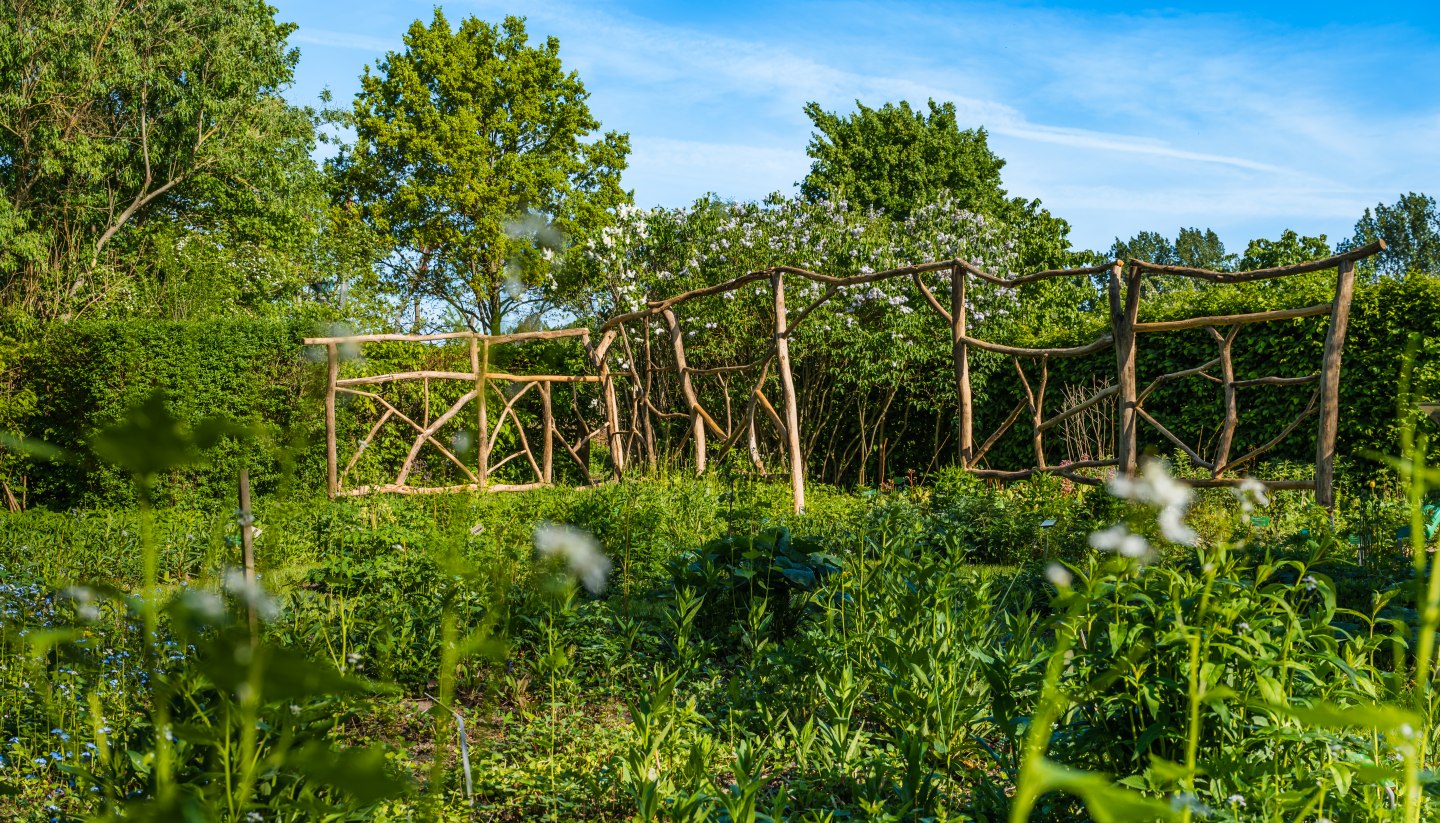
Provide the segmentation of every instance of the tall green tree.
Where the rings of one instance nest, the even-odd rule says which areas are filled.
[[[364,221],[390,244],[383,271],[388,288],[415,309],[414,326],[427,325],[426,308],[443,304],[468,328],[499,333],[508,317],[535,318],[552,305],[566,285],[565,248],[593,237],[612,220],[615,208],[631,200],[619,183],[629,149],[628,136],[612,131],[588,141],[600,125],[588,109],[588,93],[577,74],[563,69],[556,37],[530,47],[523,19],[508,16],[500,27],[469,17],[454,30],[438,8],[430,25],[416,20],[405,35],[403,51],[388,53],[373,72],[367,65],[351,112],[344,119],[356,136],[332,164],[342,192]]]
[[[1179,261],[1173,244],[1166,235],[1151,231],[1141,231],[1126,241],[1116,237],[1108,256],[1113,259],[1127,260],[1134,259],[1165,265],[1178,265]]]
[[[1341,244],[1344,249],[1361,247],[1379,239],[1385,240],[1388,246],[1386,251],[1358,264],[1362,269],[1376,275],[1401,277],[1411,272],[1440,273],[1440,213],[1435,198],[1421,193],[1411,192],[1401,196],[1394,204],[1377,204],[1373,210],[1367,209],[1355,226],[1353,238]]]
[[[308,114],[287,104],[279,94],[290,81],[299,54],[285,45],[293,26],[275,21],[273,8],[258,0],[69,0],[62,2],[7,0],[0,22],[0,293],[6,305],[42,317],[64,317],[133,305],[146,290],[137,286],[137,255],[150,225],[170,224],[173,240],[249,216],[260,237],[287,224],[278,216],[291,209],[284,192],[313,164],[308,155],[314,130]]]
[[[1006,197],[1000,179],[1005,161],[989,150],[985,129],[960,129],[954,103],[937,104],[932,98],[927,112],[914,110],[908,102],[887,103],[875,110],[856,101],[857,111],[849,116],[825,111],[815,102],[807,103],[804,110],[816,128],[806,152],[815,161],[801,186],[802,195],[813,200],[825,197],[845,199],[860,207],[878,209],[898,218],[905,218],[920,204],[932,202],[942,194],[949,194],[963,207],[977,213],[994,215]]]
[[[1313,236],[1301,236],[1293,230],[1285,229],[1277,240],[1258,238],[1250,241],[1238,267],[1241,271],[1292,265],[1331,256],[1332,251],[1325,235]]]
[[[1193,227],[1180,229],[1174,245],[1176,257],[1180,265],[1189,267],[1223,271],[1232,269],[1236,261],[1236,256],[1227,252],[1225,246],[1216,232],[1211,229],[1202,230]]]
[[[887,103],[876,109],[856,102],[857,110],[849,115],[825,111],[814,101],[804,107],[815,128],[806,151],[813,161],[810,172],[801,184],[801,194],[809,200],[842,199],[863,209],[875,209],[902,221],[923,205],[946,199],[962,209],[1004,222],[1015,248],[1018,268],[1079,265],[1089,260],[1072,252],[1068,238],[1069,224],[1045,210],[1039,201],[1007,196],[1000,174],[1006,162],[990,149],[984,128],[961,129],[954,103],[927,102],[928,112],[915,109],[907,102]]]
[[[1113,259],[1135,259],[1165,265],[1174,265],[1223,271],[1231,269],[1235,263],[1235,256],[1227,252],[1217,233],[1210,229],[1180,228],[1173,243],[1167,236],[1157,232],[1143,231],[1124,241],[1117,238],[1111,248],[1110,255]]]

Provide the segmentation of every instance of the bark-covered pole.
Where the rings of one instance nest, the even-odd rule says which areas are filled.
[[[973,402],[968,355],[968,344],[963,340],[967,336],[966,271],[958,265],[951,269],[952,286],[951,291],[952,349],[958,398],[960,459],[962,468],[970,468],[974,457],[973,424]]]
[[[804,473],[805,463],[801,447],[798,420],[798,406],[789,357],[787,319],[782,272],[776,271],[771,274],[775,305],[775,332],[774,339],[779,375],[781,380],[788,454],[789,458],[794,509],[798,513],[805,509]]]
[[[327,383],[325,399],[325,410],[327,449],[327,490],[329,497],[333,498],[337,495],[339,482],[338,461],[336,407],[336,385],[338,377],[338,355],[336,343],[327,343]]]
[[[1334,511],[1334,461],[1338,429],[1339,385],[1342,356],[1354,288],[1354,261],[1344,260],[1339,264],[1336,289],[1325,343],[1320,381],[1320,410],[1317,439],[1315,487],[1316,503]]]
[[[1117,260],[1110,270],[1108,289],[1112,331],[1117,365],[1117,382],[1119,390],[1116,455],[1119,472],[1125,476],[1134,475],[1137,463],[1137,413],[1136,337],[1135,326],[1138,315],[1141,272],[1137,269],[1127,275],[1121,262]],[[1123,297],[1121,290],[1122,276],[1126,281]]]
[[[669,330],[683,395],[688,406],[693,434],[696,470],[697,474],[703,474],[707,467],[707,446],[705,424],[700,412],[700,407],[694,387],[685,353],[682,330],[673,311],[667,308],[662,313]]]

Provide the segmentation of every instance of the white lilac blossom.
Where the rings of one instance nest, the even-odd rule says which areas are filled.
[[[92,622],[98,619],[99,613],[95,592],[86,586],[74,586],[61,591],[61,596],[74,602],[76,613],[83,621]]]
[[[611,568],[611,562],[601,551],[597,541],[591,534],[571,526],[546,522],[536,528],[533,539],[537,553],[543,558],[558,557],[564,560],[568,568],[593,595],[604,591],[607,576]]]
[[[1172,477],[1162,461],[1150,459],[1142,465],[1139,475],[1133,479],[1118,474],[1109,481],[1106,488],[1116,496],[1158,508],[1157,521],[1165,538],[1171,542],[1186,545],[1194,545],[1199,535],[1183,522],[1191,500],[1191,490],[1188,485]]]
[[[213,592],[195,589],[189,589],[181,595],[180,601],[189,613],[211,623],[217,622],[224,617],[225,609],[223,601]]]

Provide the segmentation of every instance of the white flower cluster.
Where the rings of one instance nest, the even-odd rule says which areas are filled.
[[[1150,459],[1144,462],[1138,475],[1134,478],[1117,475],[1107,483],[1107,490],[1115,496],[1154,507],[1157,511],[1157,522],[1165,539],[1171,542],[1186,545],[1194,545],[1198,538],[1194,530],[1183,522],[1191,501],[1192,491],[1188,485],[1172,477],[1162,461]],[[1092,547],[1147,562],[1153,558],[1152,548],[1143,536],[1135,534],[1123,522],[1091,534],[1088,542]]]
[[[577,577],[587,590],[594,594],[603,592],[612,563],[603,553],[594,537],[589,533],[570,526],[546,522],[540,524],[534,532],[533,540],[536,551],[543,558],[559,557],[565,561],[569,571]]]
[[[1107,483],[1107,489],[1116,496],[1155,507],[1158,511],[1157,520],[1163,535],[1171,542],[1186,545],[1194,545],[1197,539],[1196,532],[1183,522],[1191,501],[1192,491],[1188,485],[1172,477],[1164,463],[1160,460],[1150,459],[1143,462],[1138,477],[1128,478],[1117,474]]]

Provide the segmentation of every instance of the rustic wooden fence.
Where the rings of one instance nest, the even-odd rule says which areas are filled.
[[[609,318],[599,327],[593,347],[588,328],[491,336],[463,332],[444,335],[370,335],[306,339],[327,349],[329,369],[326,399],[330,494],[417,493],[468,490],[520,490],[553,483],[552,446],[558,435],[548,397],[554,382],[596,382],[603,392],[604,422],[578,439],[584,442],[605,435],[613,477],[638,458],[657,464],[656,428],[664,420],[685,419],[696,471],[722,459],[745,438],[749,459],[763,472],[761,420],[768,421],[786,461],[796,510],[804,509],[806,463],[789,344],[792,335],[818,308],[849,288],[899,278],[911,280],[919,297],[950,326],[958,418],[958,464],[979,477],[1013,481],[1048,472],[1082,483],[1099,484],[1101,471],[1134,472],[1138,463],[1137,427],[1144,422],[1210,474],[1195,486],[1233,486],[1245,479],[1236,475],[1316,416],[1317,446],[1312,480],[1261,480],[1274,489],[1313,489],[1321,506],[1334,506],[1333,476],[1341,362],[1354,284],[1354,263],[1385,249],[1382,241],[1338,255],[1302,264],[1242,272],[1220,272],[1129,260],[1081,269],[1049,270],[1008,278],[957,258],[842,278],[784,265],[747,273],[728,281],[648,303],[643,309]],[[1104,279],[1111,330],[1090,343],[1072,347],[1022,348],[970,336],[967,293],[973,279],[1007,290],[1059,276]],[[1328,303],[1289,309],[1158,322],[1139,322],[1142,282],[1147,275],[1175,276],[1232,285],[1325,270],[1336,270],[1334,296]],[[692,302],[767,282],[773,299],[773,327],[768,350],[753,362],[704,367],[690,365],[677,311]],[[340,392],[371,397],[384,409],[362,446],[387,422],[404,423],[414,430],[414,442],[393,483],[346,489],[343,478],[359,452],[341,470],[337,450],[334,401]],[[1231,353],[1240,328],[1248,324],[1323,316],[1329,318],[1320,370],[1304,376],[1237,377]],[[470,340],[470,372],[418,372],[340,379],[338,347],[382,340],[430,341],[457,338]],[[1146,409],[1145,402],[1160,386],[1186,378],[1209,379],[1223,387],[1224,417],[1212,450],[1205,454],[1176,435]],[[1231,454],[1239,421],[1237,389],[1311,384],[1316,386],[1308,404],[1278,435],[1238,456]],[[1011,359],[1024,397],[998,427],[976,446],[970,365],[971,349],[999,354]],[[492,346],[565,336],[581,340],[591,372],[583,375],[511,375],[488,370]],[[1047,459],[1046,434],[1103,403],[1114,403],[1116,442],[1113,456],[1055,464]],[[1216,356],[1192,367],[1154,376],[1141,388],[1135,360],[1141,334],[1204,328],[1216,346]],[[1046,407],[1051,361],[1106,352],[1114,351],[1116,380],[1050,414]],[[461,380],[474,387],[431,422],[427,392],[425,423],[418,423],[365,387],[405,380]],[[477,399],[477,462],[473,470],[435,438],[436,431]],[[461,468],[470,483],[436,487],[416,487],[406,483],[417,456],[429,444]],[[1034,457],[1032,465],[1014,469],[989,468],[984,461],[993,446],[1024,417],[1028,420]],[[516,399],[538,388],[544,408],[540,426],[543,459],[537,460],[513,407]],[[724,425],[703,405],[694,381],[713,377],[726,380]],[[495,468],[524,455],[534,470],[535,481],[518,484],[490,483]],[[818,283],[824,292],[792,315],[786,303],[786,278]],[[489,452],[508,414],[521,434],[522,449],[496,462]],[[753,375],[740,416],[733,411],[728,379]],[[651,350],[652,322],[668,330],[668,353]],[[948,310],[925,280],[938,276],[949,285]],[[492,394],[503,404],[493,430],[488,427],[488,412]],[[520,384],[519,392],[497,392],[495,383]],[[565,449],[580,463],[578,447],[565,441]],[[779,403],[768,397],[778,387]],[[711,454],[711,434],[719,444]]]

